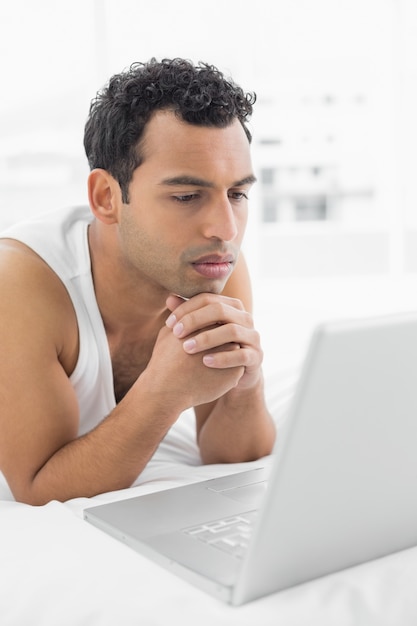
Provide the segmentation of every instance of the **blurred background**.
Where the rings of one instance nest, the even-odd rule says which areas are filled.
[[[417,2],[413,0],[258,0],[250,5],[239,0],[159,0],[152,2],[141,0],[3,0],[0,6],[0,228],[33,213],[86,202],[87,165],[82,146],[83,128],[91,99],[108,78],[138,60],[180,56],[213,63],[258,97],[251,125],[254,138],[253,156],[258,182],[252,195],[249,224],[244,247],[259,298],[259,315],[276,315],[276,338],[289,327],[298,328],[297,337],[303,337],[314,322],[325,317],[417,308],[417,187],[415,181],[417,133]]]

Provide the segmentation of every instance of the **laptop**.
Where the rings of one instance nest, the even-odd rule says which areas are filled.
[[[173,572],[232,605],[240,605],[271,593],[416,545],[417,537],[417,313],[322,323],[313,333],[285,426],[278,436],[274,451],[265,466],[219,478],[89,508],[84,511],[85,519]]]

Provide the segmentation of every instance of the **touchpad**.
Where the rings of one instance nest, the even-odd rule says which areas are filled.
[[[249,484],[231,488],[220,490],[216,490],[218,493],[236,501],[241,502],[254,508],[258,508],[267,488],[267,481],[258,482]]]

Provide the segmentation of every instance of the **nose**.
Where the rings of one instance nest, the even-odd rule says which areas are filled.
[[[206,208],[204,223],[203,228],[203,233],[206,238],[215,238],[224,241],[233,241],[237,236],[239,232],[239,219],[232,205],[228,196],[225,196],[212,202],[210,206]]]

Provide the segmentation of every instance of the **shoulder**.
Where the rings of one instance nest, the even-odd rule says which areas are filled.
[[[28,340],[32,334],[44,342],[45,350],[49,345],[65,362],[65,369],[71,370],[78,347],[78,333],[76,317],[68,292],[62,282],[52,269],[32,250],[23,243],[9,239],[2,239],[0,243],[0,288],[2,295],[0,302],[0,316],[2,328],[8,333],[9,341]]]
[[[27,297],[39,296],[39,300],[42,301],[46,295],[50,296],[57,295],[57,292],[64,288],[63,283],[42,258],[33,250],[22,242],[11,239],[2,239],[0,242],[0,279],[3,289],[12,289],[13,299],[19,300],[21,297],[24,301]]]
[[[65,280],[73,278],[74,273],[85,273],[90,266],[87,239],[88,228],[94,218],[89,206],[79,206],[37,214],[27,219],[13,224],[0,234],[0,241],[19,242],[26,245],[29,250],[36,253]]]

